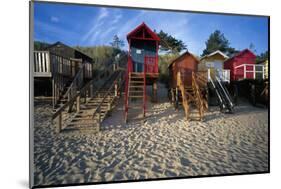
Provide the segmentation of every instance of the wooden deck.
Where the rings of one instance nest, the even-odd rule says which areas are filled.
[[[77,73],[82,66],[83,63],[84,69],[83,71],[84,73],[84,78],[89,79],[93,78],[92,77],[92,64],[88,62],[84,62],[80,59],[76,59],[72,58],[64,57],[51,53],[48,51],[34,51],[34,63],[33,76],[36,77],[53,77],[58,74],[62,76],[67,77],[74,78]]]

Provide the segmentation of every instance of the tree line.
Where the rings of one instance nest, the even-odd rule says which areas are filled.
[[[154,30],[160,38],[159,55],[159,67],[160,81],[167,83],[168,77],[168,66],[172,60],[179,56],[182,52],[188,50],[187,46],[182,40],[178,39],[162,30],[158,32]],[[89,46],[87,47],[79,46],[72,47],[91,57],[94,61],[96,63],[95,66],[100,67],[101,65],[105,65],[111,62],[116,61],[116,57],[122,57],[122,61],[127,62],[127,52],[123,49],[125,42],[116,35],[114,35],[113,39],[108,45],[98,46]],[[227,55],[231,57],[238,53],[239,51],[231,46],[229,41],[220,30],[216,30],[212,33],[211,33],[205,43],[205,48],[202,52],[201,56],[209,54],[217,50],[219,50]],[[50,44],[38,41],[34,41],[34,50],[45,50]],[[260,62],[265,61],[268,57],[268,51],[266,51],[256,56],[256,62]],[[248,48],[256,54],[256,50],[252,42]]]

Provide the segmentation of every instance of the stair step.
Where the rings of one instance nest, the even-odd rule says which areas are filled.
[[[131,79],[130,84],[135,83],[142,83],[143,85],[144,81],[137,81],[133,80],[133,82]]]
[[[97,121],[93,120],[86,122],[82,121],[84,122],[78,121],[68,123],[68,126],[72,126],[70,125],[74,126],[78,125],[82,126],[89,125],[93,125],[97,123]]]
[[[129,96],[129,98],[143,98],[143,96]]]
[[[143,104],[139,105],[141,106],[128,106],[129,109],[143,109]]]
[[[131,85],[128,87],[133,88],[145,88],[143,87],[145,86],[141,85],[131,86]]]

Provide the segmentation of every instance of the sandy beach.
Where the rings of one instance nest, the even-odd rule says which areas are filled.
[[[240,103],[235,110],[235,114],[226,114],[220,113],[218,107],[210,107],[210,111],[206,113],[203,122],[193,121],[185,122],[183,110],[175,111],[172,104],[167,101],[166,89],[159,89],[159,103],[148,103],[148,115],[145,124],[141,119],[137,119],[138,115],[129,116],[129,123],[124,125],[123,116],[123,102],[121,98],[109,117],[103,122],[99,133],[63,132],[57,135],[51,122],[52,108],[47,104],[35,104],[35,136],[34,140],[35,178],[35,185],[64,184],[109,181],[132,180],[155,178],[178,177],[204,175],[212,175],[238,173],[263,172],[268,171],[268,109],[254,107],[246,102]]]

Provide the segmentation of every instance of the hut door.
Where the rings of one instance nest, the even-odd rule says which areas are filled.
[[[136,49],[136,53],[135,56],[136,60],[134,66],[134,71],[137,72],[142,72],[143,70],[143,61],[144,53],[142,49]]]

